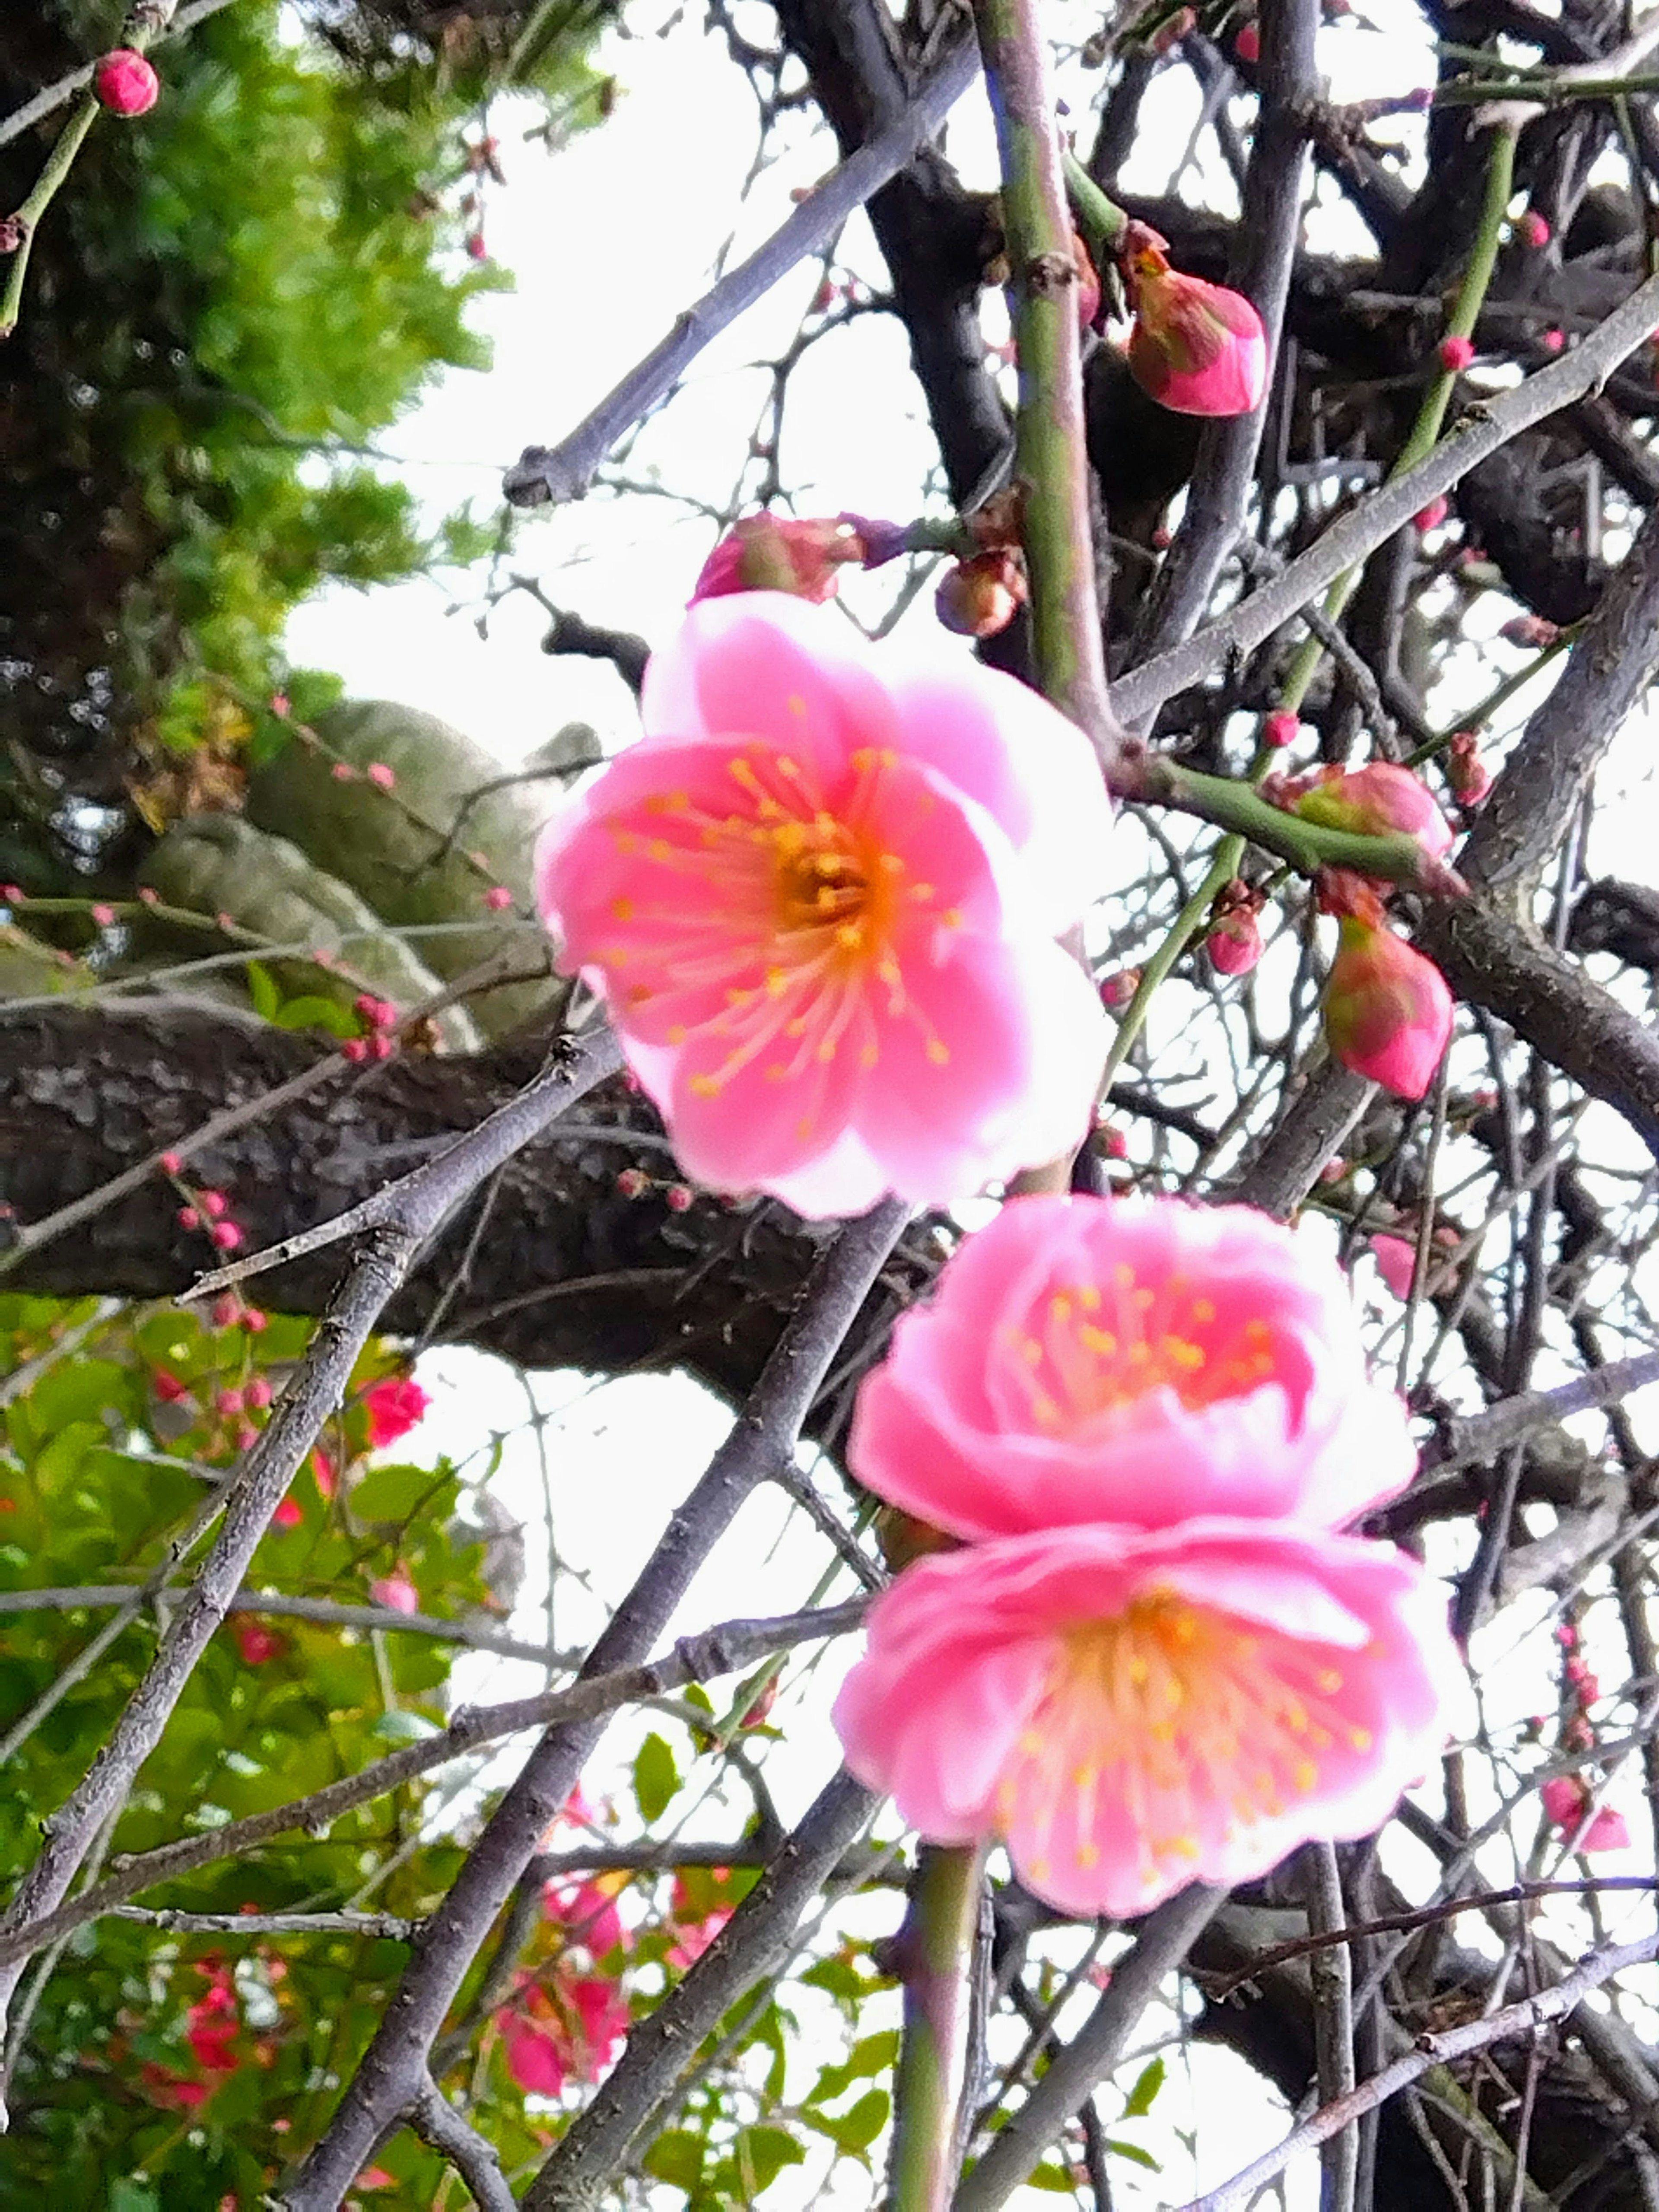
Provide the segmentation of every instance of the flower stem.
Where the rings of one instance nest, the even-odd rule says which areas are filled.
[[[1447,322],[1445,337],[1472,338],[1492,279],[1508,204],[1513,191],[1516,131],[1511,125],[1501,124],[1494,128],[1487,167],[1482,211],[1464,275]],[[1455,373],[1442,368],[1425,393],[1412,429],[1389,473],[1390,481],[1421,463],[1438,441],[1456,380]],[[1300,708],[1325,650],[1316,637],[1310,635],[1300,649],[1279,696],[1281,706],[1292,711]],[[1328,622],[1339,621],[1359,580],[1361,571],[1356,568],[1338,577],[1328,591],[1322,611]]]
[[[1107,764],[1117,754],[1121,735],[1109,702],[1097,601],[1083,418],[1073,232],[1062,179],[1046,46],[1038,23],[1036,0],[973,0],[975,23],[995,120],[1002,177],[1002,222],[1015,301],[1014,324],[1019,389],[1014,471],[1023,502],[1022,534],[1030,577],[1034,665],[1038,689],[1085,731]]]
[[[951,1847],[921,1845],[906,1927],[900,1939],[904,1953],[904,2023],[896,2086],[894,2136],[886,2212],[946,2212],[955,2189],[958,2156],[958,2115],[964,2093],[972,2005],[970,1983],[985,1856],[982,1846]]]

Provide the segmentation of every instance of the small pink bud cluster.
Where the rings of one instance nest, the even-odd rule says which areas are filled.
[[[688,1185],[678,1180],[659,1182],[639,1167],[629,1167],[620,1171],[616,1177],[616,1188],[622,1196],[630,1200],[639,1200],[659,1189],[664,1203],[671,1212],[683,1213],[689,1211],[695,1202],[695,1194]]]
[[[344,1040],[341,1047],[342,1055],[355,1064],[389,1059],[397,1049],[393,1033],[402,1017],[394,1003],[364,992],[354,1001],[354,1011],[368,1027],[368,1034]]]
[[[1613,1808],[1595,1808],[1593,1794],[1581,1772],[1551,1778],[1540,1785],[1540,1795],[1547,1819],[1582,1854],[1629,1848],[1632,1840],[1623,1815]],[[1563,1703],[1567,1711],[1561,1730],[1561,1747],[1565,1753],[1580,1757],[1595,1750],[1598,1739],[1590,1711],[1601,1696],[1598,1680],[1580,1650],[1577,1626],[1569,1619],[1558,1626],[1555,1638],[1563,1653]]]
[[[179,1182],[183,1164],[178,1152],[169,1151],[160,1154],[157,1164],[179,1186],[185,1200],[175,1214],[179,1226],[191,1232],[205,1228],[216,1249],[225,1252],[235,1251],[244,1241],[244,1232],[229,1215],[229,1201],[222,1191],[211,1188],[193,1188]]]
[[[118,48],[105,55],[96,66],[94,77],[94,92],[100,105],[108,112],[130,118],[145,113],[157,103],[160,88],[156,72],[144,55],[131,48]]]

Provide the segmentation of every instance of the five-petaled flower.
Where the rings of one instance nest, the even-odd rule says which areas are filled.
[[[540,906],[571,967],[603,993],[633,1072],[661,1109],[686,1176],[716,1190],[766,1189],[808,1216],[854,1213],[890,1191],[923,1203],[950,1200],[1077,1143],[1086,1128],[1103,1050],[1103,1016],[1082,971],[1054,943],[1101,890],[1110,807],[1086,740],[1035,692],[943,647],[869,647],[831,613],[777,593],[749,593],[702,602],[647,667],[642,700],[646,740],[621,755],[545,831],[537,860]]]

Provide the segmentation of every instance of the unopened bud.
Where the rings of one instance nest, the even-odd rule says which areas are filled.
[[[144,55],[131,48],[118,48],[105,55],[98,64],[94,76],[94,91],[99,102],[110,112],[130,118],[143,114],[156,104],[160,88],[156,72]]]
[[[943,626],[958,634],[978,637],[994,636],[1007,628],[1028,595],[1024,573],[1017,556],[1006,550],[994,550],[951,565],[935,590],[935,608]]]

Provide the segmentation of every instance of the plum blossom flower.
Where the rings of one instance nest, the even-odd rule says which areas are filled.
[[[581,1944],[595,1961],[623,1945],[626,1937],[612,1893],[599,1883],[588,1881],[574,1884],[548,1883],[544,1890],[544,1910],[546,1917],[564,1927],[569,1942]]]
[[[1457,1667],[1440,1599],[1418,1565],[1389,1547],[1275,1523],[1215,1517],[1149,1533],[1111,1526],[1056,1528],[933,1555],[914,1563],[871,1608],[867,1654],[844,1681],[834,1713],[850,1768],[864,1783],[892,1794],[904,1818],[931,1840],[957,1844],[994,1834],[1004,1842],[1021,1881],[1065,1912],[1135,1915],[1196,1879],[1231,1885],[1261,1875],[1302,1840],[1364,1835],[1380,1825],[1443,1743],[1445,1699]]]
[[[1291,1516],[1317,1527],[1335,1527],[1406,1486],[1416,1459],[1401,1401],[1369,1376],[1354,1307],[1342,1275],[1286,1228],[1251,1209],[1130,1198],[1032,1196],[1014,1200],[952,1255],[931,1303],[900,1318],[888,1357],[860,1390],[848,1449],[853,1472],[888,1503],[956,1536],[975,1540],[1098,1522],[1156,1528],[1191,1515]]]
[[[1552,1825],[1570,1838],[1577,1837],[1576,1849],[1582,1854],[1629,1848],[1632,1840],[1625,1818],[1616,1808],[1603,1807],[1597,1810],[1581,1837],[1577,1834],[1590,1808],[1591,1796],[1581,1777],[1559,1775],[1545,1781],[1539,1792],[1547,1817]]]
[[[836,595],[840,566],[864,560],[865,547],[853,523],[842,519],[789,519],[765,511],[739,520],[710,554],[698,577],[690,605],[719,596],[759,590],[782,592],[820,604]]]
[[[1369,1238],[1370,1249],[1389,1291],[1402,1301],[1409,1298],[1416,1272],[1416,1247],[1404,1237],[1381,1231]]]
[[[1447,1048],[1454,1010],[1445,981],[1433,963],[1391,932],[1352,915],[1340,921],[1340,940],[1328,975],[1323,1005],[1326,1035],[1332,1051],[1346,1066],[1406,1099],[1423,1097]]]
[[[416,1426],[432,1403],[429,1395],[410,1376],[390,1376],[374,1383],[363,1395],[362,1403],[368,1416],[370,1448],[378,1449],[398,1441]]]
[[[1172,411],[1219,417],[1249,413],[1260,404],[1266,386],[1267,343],[1257,309],[1242,294],[1170,268],[1160,237],[1146,225],[1130,222],[1124,262],[1126,283],[1136,315],[1127,352],[1130,371],[1152,398]]]
[[[414,1614],[420,1610],[419,1592],[401,1565],[392,1576],[373,1581],[370,1584],[370,1595],[377,1605],[405,1614]]]
[[[662,1111],[687,1178],[718,1191],[767,1189],[808,1217],[859,1212],[887,1193],[942,1202],[1059,1152],[1085,1130],[1104,1049],[1104,1018],[1082,971],[1054,944],[1100,890],[1110,805],[1083,735],[1028,688],[955,653],[866,644],[830,613],[775,592],[706,600],[647,666],[641,704],[647,738],[617,759],[548,826],[537,856],[540,906],[564,953],[605,997],[633,1073]]]
[[[615,1983],[598,1978],[562,1975],[556,1971],[546,1987],[529,1973],[519,1973],[514,2000],[495,2014],[509,2072],[522,2088],[548,2096],[557,2096],[568,2079],[596,2081],[628,2032],[630,2017],[626,1998]]]

